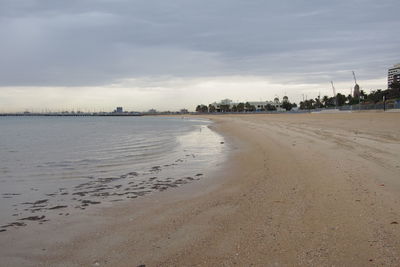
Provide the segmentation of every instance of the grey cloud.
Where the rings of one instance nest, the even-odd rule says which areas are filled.
[[[400,60],[398,45],[400,37],[395,34],[400,25],[397,12],[398,2],[393,0],[382,1],[366,0],[340,1],[319,1],[315,0],[281,1],[210,0],[196,1],[185,0],[173,1],[96,1],[92,0],[70,1],[10,1],[0,0],[0,37],[0,86],[26,85],[49,86],[79,86],[111,84],[121,79],[152,76],[188,77],[228,75],[263,75],[289,82],[330,77],[338,79],[345,79],[344,73],[353,69],[358,70],[367,78],[381,77],[381,70]]]

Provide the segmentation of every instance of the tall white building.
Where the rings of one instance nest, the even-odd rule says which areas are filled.
[[[395,65],[391,68],[389,68],[388,73],[388,89],[392,83],[395,82],[394,78],[395,74],[397,78],[398,76],[396,75],[400,75],[400,63]]]

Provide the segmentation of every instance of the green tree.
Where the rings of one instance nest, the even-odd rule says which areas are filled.
[[[251,105],[248,101],[247,103],[246,101],[245,106],[246,111],[249,111],[251,107]]]
[[[369,94],[368,95],[366,98],[368,102],[371,102],[376,103],[382,100],[384,93],[385,92],[380,89],[376,90],[374,90]]]
[[[221,112],[230,112],[230,105],[228,105],[224,104],[226,105],[220,105],[220,108]]]
[[[286,111],[290,111],[292,108],[292,104],[288,101],[286,101],[282,103],[282,108],[286,109]]]
[[[316,97],[318,98],[315,98],[315,108],[322,108],[323,106],[322,101],[321,103],[320,97]]]
[[[309,110],[311,109],[315,109],[315,100],[313,99],[308,99],[310,100],[301,101],[300,104],[300,109],[305,109]]]
[[[251,105],[248,101],[247,103],[246,101],[245,106],[246,111],[251,112],[252,112],[256,111],[256,107],[253,105]]]
[[[322,100],[323,103],[325,108],[331,107],[335,107],[335,101],[336,101],[335,97],[332,97],[324,96]]]
[[[347,103],[350,105],[358,104],[359,100],[359,98],[357,97],[353,97],[350,93],[347,97]]]
[[[237,111],[239,112],[243,112],[245,109],[245,104],[243,103],[239,103],[237,106]]]
[[[216,109],[214,105],[210,104],[208,108],[210,113],[212,113],[216,112]]]
[[[329,98],[326,94],[324,97],[323,95],[322,102],[325,107],[327,107],[328,106]]]
[[[250,110],[250,111],[255,112],[256,111],[256,107],[253,105],[251,105]]]
[[[266,106],[266,110],[269,111],[276,111],[276,107],[275,106],[268,103]]]
[[[368,94],[363,91],[365,90],[361,90],[360,92],[360,96],[362,96],[365,100],[368,96]],[[379,91],[381,91],[380,88]]]
[[[313,99],[311,99],[307,101],[307,105],[308,109],[315,109],[315,100]]]
[[[208,112],[208,108],[207,106],[202,104],[203,105],[198,105],[196,108],[196,112],[202,113],[206,113]]]
[[[339,92],[336,96],[337,101],[337,105],[339,106],[343,106],[345,103],[347,99],[346,96],[340,93]]]

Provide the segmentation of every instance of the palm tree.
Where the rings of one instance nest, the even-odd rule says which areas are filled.
[[[245,109],[245,104],[243,103],[239,103],[237,106],[237,111],[239,112],[243,112]]]
[[[329,97],[325,95],[325,97],[324,95],[322,101],[325,107],[327,107],[329,99]]]
[[[210,113],[214,113],[216,110],[215,106],[211,104],[210,103],[208,108]]]

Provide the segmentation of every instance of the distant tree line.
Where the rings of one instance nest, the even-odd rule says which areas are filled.
[[[394,82],[391,89],[384,90],[380,89],[374,90],[369,94],[365,93],[362,89],[359,97],[354,97],[351,95],[346,96],[339,93],[334,97],[323,96],[322,98],[308,99],[299,103],[299,109],[331,108],[336,106],[353,105],[361,103],[367,104],[365,103],[375,104],[382,101],[384,96],[386,100],[395,99],[400,98],[400,84]]]
[[[196,112],[202,113],[227,112],[251,112],[262,111],[260,112],[267,111],[275,111],[277,110],[275,106],[268,103],[265,105],[257,109],[257,107],[253,105],[248,102],[243,103],[243,102],[240,103],[231,105],[227,104],[223,104],[219,105],[219,110],[217,110],[215,106],[211,104],[207,105],[202,104],[197,106],[196,108]],[[283,108],[289,111],[293,108],[298,106],[297,105],[296,103],[291,103],[288,101],[284,101],[281,106]]]
[[[359,96],[354,97],[350,94],[346,96],[346,95],[339,93],[334,97],[325,96],[312,99],[304,100],[299,103],[299,109],[306,109],[329,108],[338,107],[346,105],[369,104],[375,104],[383,101],[383,96],[387,100],[400,99],[400,83],[395,82],[391,84],[389,89],[385,90],[379,89],[372,91],[368,94],[361,89]],[[244,112],[267,111],[276,111],[276,107],[268,103],[261,108],[258,108],[248,102],[242,103],[231,105],[228,104],[219,106],[219,111],[213,104],[205,105],[201,104],[196,107],[196,112],[203,113],[226,112]],[[288,101],[283,101],[280,106],[287,111],[289,111],[297,107],[297,103],[292,103]]]
[[[196,112],[205,113],[207,113],[209,110],[207,106],[202,104],[203,105],[198,105],[196,108]]]
[[[292,103],[288,101],[284,101],[282,104],[282,108],[286,109],[286,111],[288,111],[292,110],[292,109],[297,107],[297,104],[296,103]]]

